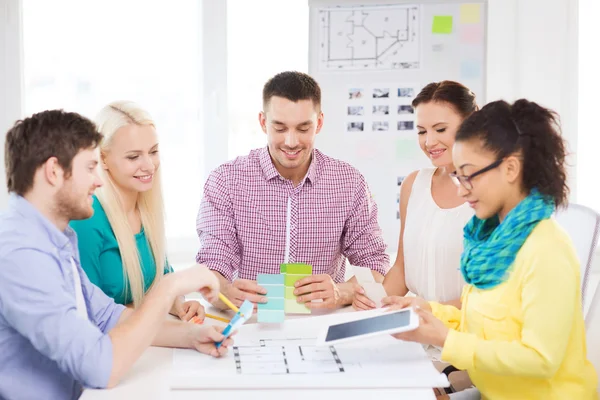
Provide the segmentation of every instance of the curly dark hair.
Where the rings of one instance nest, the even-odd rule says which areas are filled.
[[[291,71],[286,71],[278,74],[273,77],[264,85],[263,92],[263,111],[267,107],[270,101],[273,96],[282,97],[294,102],[301,100],[311,100],[317,110],[320,110],[321,104],[321,90],[317,82],[309,75],[301,72]]]
[[[30,117],[17,121],[11,129],[7,132],[5,142],[5,165],[7,189],[20,195],[26,194],[33,186],[34,176],[37,169],[52,157],[56,157],[60,166],[64,169],[67,178],[71,175],[73,159],[80,150],[97,147],[102,140],[102,136],[92,121],[76,113],[59,110],[49,110],[35,114]]]
[[[515,153],[520,153],[523,161],[523,186],[528,192],[534,188],[538,189],[540,193],[553,199],[557,207],[567,203],[569,191],[565,166],[566,148],[561,133],[558,115],[553,111],[525,99],[519,99],[512,105],[502,100],[489,103],[479,111],[473,114],[463,122],[456,136],[456,142],[480,139],[484,148],[494,153],[501,159]]]

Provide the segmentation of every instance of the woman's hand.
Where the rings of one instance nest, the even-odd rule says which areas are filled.
[[[394,337],[401,340],[433,345],[440,347],[444,346],[449,330],[442,321],[435,317],[432,313],[417,306],[414,310],[419,315],[419,324],[418,328],[412,331],[404,332],[392,335]]]
[[[431,312],[431,307],[427,301],[422,298],[418,297],[390,296],[382,299],[382,307],[390,307],[394,309],[400,309],[408,307],[418,307],[424,310]]]
[[[354,309],[359,311],[364,310],[370,310],[376,308],[375,303],[367,297],[363,288],[357,285],[355,288],[354,296],[352,305]]]
[[[198,301],[192,300],[184,302],[182,298],[178,297],[175,301],[172,311],[172,314],[178,317],[184,321],[188,321],[197,316],[197,319],[201,322],[205,319],[205,312],[204,308]]]

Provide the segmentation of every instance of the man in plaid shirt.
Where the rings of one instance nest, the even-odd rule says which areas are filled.
[[[329,157],[314,148],[314,141],[323,124],[320,89],[316,81],[306,74],[297,72],[283,72],[270,79],[263,88],[263,111],[259,115],[260,124],[267,137],[268,146],[224,164],[211,173],[204,187],[204,193],[197,219],[197,228],[200,244],[196,259],[198,263],[205,264],[219,277],[222,293],[239,306],[246,298],[255,303],[266,303],[266,290],[255,283],[258,273],[278,274],[281,263],[303,262],[313,266],[313,275],[297,282],[295,292],[298,300],[311,308],[333,308],[353,303],[355,277],[345,283],[346,257],[352,265],[370,268],[376,280],[380,283],[389,267],[389,259],[377,218],[377,208],[363,176],[349,164]]]

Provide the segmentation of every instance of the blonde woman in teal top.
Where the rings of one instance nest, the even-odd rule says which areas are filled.
[[[104,209],[96,196],[93,196],[93,217],[87,220],[72,221],[70,225],[77,233],[79,239],[79,247],[81,263],[90,281],[102,289],[105,294],[114,299],[116,303],[127,305],[133,303],[132,291],[126,288],[126,283],[124,278],[122,261],[117,240]],[[143,278],[144,293],[152,286],[156,273],[156,264],[151,249],[142,226],[141,231],[134,235]],[[164,264],[164,275],[173,271],[169,264]]]
[[[93,203],[94,215],[89,219],[70,223],[78,235],[81,264],[90,280],[118,303],[138,308],[145,294],[167,273],[173,272],[166,260],[166,245],[164,221],[164,210],[159,170],[160,162],[155,125],[150,115],[134,103],[122,101],[112,103],[102,109],[96,120],[97,127],[104,136],[100,149],[100,171],[104,185],[96,190]],[[196,301],[186,301],[181,296],[174,303],[170,313],[184,320],[189,320],[197,315],[204,319],[204,308]]]

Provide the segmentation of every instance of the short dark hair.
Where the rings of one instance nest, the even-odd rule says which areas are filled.
[[[415,98],[412,103],[414,109],[420,104],[432,102],[442,102],[447,103],[455,109],[464,119],[478,109],[475,94],[468,88],[460,83],[453,81],[446,80],[439,82],[432,82],[425,86]]]
[[[5,143],[5,160],[6,178],[8,191],[23,195],[33,188],[35,171],[51,157],[56,157],[60,166],[64,169],[67,177],[71,175],[73,158],[82,150],[97,147],[103,138],[92,121],[76,113],[59,110],[49,110],[34,114],[30,117],[17,121],[7,133]]]
[[[473,114],[462,123],[456,137],[457,142],[479,139],[482,143],[484,148],[496,154],[499,160],[512,154],[520,152],[523,160],[523,188],[528,192],[535,188],[542,194],[552,198],[556,206],[566,205],[569,191],[565,166],[566,149],[560,130],[558,117],[556,113],[533,102],[523,99],[519,99],[512,105],[502,100],[489,103],[479,111]]]
[[[272,97],[275,96],[282,97],[294,102],[301,100],[311,100],[316,108],[320,111],[321,105],[321,90],[317,82],[307,74],[294,71],[287,71],[278,74],[273,77],[264,85],[263,92],[263,111],[267,107]]]

